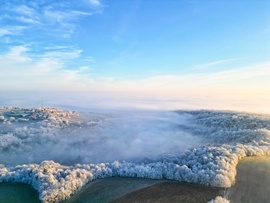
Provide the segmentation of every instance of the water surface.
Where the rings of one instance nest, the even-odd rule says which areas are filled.
[[[0,183],[0,202],[3,203],[40,203],[41,201],[39,200],[37,191],[30,186],[30,185],[19,183]]]

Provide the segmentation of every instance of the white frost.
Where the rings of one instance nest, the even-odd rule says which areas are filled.
[[[207,203],[230,203],[230,201],[222,197],[218,196],[213,200],[212,200]]]
[[[184,152],[179,149],[172,153],[168,153],[158,157],[146,158],[138,161],[115,161],[107,163],[95,164],[77,164],[73,166],[64,166],[52,161],[44,161],[40,164],[29,164],[19,165],[15,167],[8,167],[2,166],[0,169],[0,182],[23,182],[31,185],[39,192],[40,198],[43,202],[58,202],[68,198],[82,187],[88,182],[99,178],[103,178],[115,176],[128,177],[138,177],[156,179],[168,179],[187,182],[226,188],[231,187],[235,180],[237,163],[245,156],[258,156],[270,154],[270,117],[265,115],[257,115],[244,113],[209,111],[179,111],[175,113],[188,115],[188,123],[179,127],[185,132],[209,141],[208,143],[203,146],[189,149]],[[25,130],[21,129],[20,133],[16,130],[17,136],[10,134],[2,134],[0,137],[0,150],[4,150],[8,146],[14,146],[25,144],[18,141],[20,134],[22,141],[26,135]],[[53,125],[65,127],[65,125],[56,118],[47,122],[44,131],[43,136],[45,136],[48,129]],[[229,201],[218,196],[215,200],[209,201],[215,203],[225,203]],[[33,129],[29,131],[35,136]]]

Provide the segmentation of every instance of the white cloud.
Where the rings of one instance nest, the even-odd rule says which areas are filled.
[[[66,60],[70,60],[75,59],[80,57],[80,54],[84,51],[82,50],[67,50],[69,51],[64,50],[60,51],[62,50],[54,50],[56,51],[52,51],[44,53],[43,57],[48,58],[53,58],[60,59],[64,61]]]
[[[94,58],[90,56],[86,57],[85,56],[84,61],[90,63],[95,63],[96,62]]]
[[[48,47],[44,47],[45,50],[55,50],[62,49],[60,50],[65,49],[69,49],[69,47],[67,46],[52,46]]]
[[[14,11],[22,15],[29,16],[27,17],[35,18],[36,14],[36,11],[32,8],[31,8],[26,5],[20,5],[22,6],[17,6],[13,8]]]
[[[43,17],[43,24],[48,26],[52,32],[55,32],[60,33],[61,36],[69,38],[76,30],[77,29],[77,25],[75,25],[75,21],[83,17],[92,15],[92,13],[90,12],[85,12],[76,10],[68,9],[61,11],[58,10],[54,8],[46,8],[48,9],[44,9],[42,19]]]
[[[201,74],[172,75],[165,75],[161,76],[151,77],[141,80],[139,84],[143,84],[146,88],[150,83],[152,87],[157,87],[161,89],[186,89],[189,91],[196,89],[200,91],[206,88],[209,90],[211,89],[222,90],[227,87],[233,94],[237,90],[243,89],[247,91],[252,84],[254,91],[265,91],[269,92],[268,88],[270,85],[270,81],[266,78],[270,78],[270,62],[263,62],[265,63],[252,64],[248,66],[243,67],[239,67],[235,69],[231,70],[226,70],[213,73]],[[223,92],[219,92],[222,94]]]
[[[87,0],[90,5],[93,6],[97,7],[101,7],[102,5],[100,1],[101,0]]]
[[[18,17],[17,20],[23,22],[23,23],[36,24],[40,23],[40,22],[34,19],[25,17]]]
[[[70,12],[73,16],[88,16],[93,14],[90,12],[84,12],[76,10],[74,10]]]
[[[14,8],[9,9],[17,14],[9,15],[8,15],[5,17],[12,19],[17,20],[24,23],[34,24],[38,24],[41,23],[40,20],[40,15],[38,11],[33,8],[30,7],[26,5],[21,5],[17,6],[12,7]]]
[[[109,76],[100,78],[98,77],[93,78],[89,73],[92,69],[87,66],[79,65],[76,67],[65,67],[69,62],[79,60],[86,62],[81,56],[83,50],[75,49],[68,49],[65,47],[47,47],[47,52],[33,58],[30,49],[24,46],[13,47],[7,54],[0,55],[1,69],[0,77],[2,90],[15,89],[19,88],[22,90],[36,90],[40,89],[45,90],[72,90],[76,91],[83,90],[117,92],[121,92],[125,94],[147,95],[160,96],[165,95],[169,96],[182,95],[207,95],[216,94],[220,95],[229,94],[235,95],[246,94],[254,95],[255,94],[269,94],[270,79],[270,62],[255,64],[230,70],[216,72],[214,73],[174,75],[153,76],[151,77],[131,80],[116,78]]]
[[[1,62],[4,63],[14,63],[14,61],[23,63],[24,62],[31,61],[31,59],[25,56],[24,57],[24,53],[28,51],[28,48],[23,46],[14,46],[16,47],[12,47],[8,53],[2,56],[0,56]]]
[[[60,59],[56,57],[53,57],[53,54],[45,54],[39,57],[33,58],[30,57],[29,50],[27,47],[21,46],[12,47],[9,52],[3,55],[0,55],[0,59],[1,65],[0,70],[1,90],[69,90],[74,90],[84,88],[91,80],[88,76],[87,70],[79,68],[80,69],[69,70],[65,68],[65,63]],[[72,59],[79,56],[80,50],[76,51],[73,53],[62,52],[63,56],[68,57]],[[62,54],[59,52],[57,53],[60,55]],[[82,74],[85,73],[85,76]]]
[[[267,62],[259,63],[255,64],[251,64],[251,65],[234,69],[230,70],[222,71],[208,75],[204,76],[204,80],[209,83],[216,84],[222,84],[220,83],[226,84],[230,86],[234,84],[240,84],[247,85],[252,82],[253,84],[254,82],[258,84],[266,77],[270,78],[270,63],[269,61]],[[268,79],[268,85],[270,81]],[[262,87],[265,88],[267,87]]]
[[[11,34],[13,34],[9,31],[11,30],[5,29],[0,29],[0,37]]]
[[[195,68],[196,69],[205,69],[220,65],[231,62],[236,61],[242,59],[240,58],[232,58],[230,59],[225,59],[211,62],[203,64],[196,65]]]
[[[23,26],[5,26],[7,27],[0,28],[0,37],[2,37],[8,35],[17,35],[23,33],[21,32],[27,28]]]
[[[92,15],[91,13],[84,12],[73,10],[60,11],[51,9],[48,9],[44,10],[44,17],[48,19],[56,22],[61,24],[65,24],[69,22],[77,19],[81,16]]]
[[[89,70],[89,67],[87,66],[84,66],[77,68],[81,71],[85,71]]]
[[[28,27],[29,29],[33,28],[37,28],[42,30],[46,30],[46,33],[55,35],[56,34],[66,37],[70,37],[76,29],[78,25],[75,25],[77,20],[84,17],[92,15],[95,13],[100,13],[101,7],[101,3],[98,1],[91,1],[91,5],[94,7],[89,8],[81,3],[85,0],[81,0],[81,2],[63,2],[65,3],[50,2],[49,6],[45,4],[40,1],[34,3],[32,2],[26,2],[16,5],[11,5],[9,4],[3,5],[4,11],[1,15],[1,20],[6,23],[11,20],[17,24],[15,25],[21,25],[21,23],[33,25]],[[1,31],[0,36],[4,34],[11,34],[8,32]],[[7,20],[7,22],[4,21]]]

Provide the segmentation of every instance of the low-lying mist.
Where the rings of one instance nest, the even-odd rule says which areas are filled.
[[[8,125],[8,129],[0,136],[1,141],[0,148],[1,152],[0,156],[1,162],[7,165],[12,165],[28,163],[38,163],[44,160],[53,160],[61,164],[72,165],[78,163],[95,163],[108,162],[118,160],[139,160],[150,157],[154,158],[162,154],[173,152],[181,152],[186,149],[200,145],[204,143],[202,139],[184,131],[183,126],[188,125],[189,121],[190,115],[182,115],[172,112],[154,112],[138,111],[140,112],[131,111],[123,112],[99,113],[80,113],[80,116],[74,121],[70,122],[68,126],[63,128],[59,127],[42,126],[39,122],[33,122],[25,126],[20,123],[15,123]]]
[[[14,106],[36,108],[41,106],[80,111],[103,111],[107,112],[109,110],[153,110],[158,111],[162,110],[171,111],[180,109],[199,110],[201,109],[243,111],[257,113],[266,113],[270,114],[270,96],[266,94],[262,95],[222,95],[224,94],[216,95],[208,95],[204,94],[200,95],[185,95],[174,93],[176,94],[166,95],[165,93],[158,95],[143,95],[127,93],[99,92],[56,92],[50,91],[30,92],[0,91],[0,106]]]

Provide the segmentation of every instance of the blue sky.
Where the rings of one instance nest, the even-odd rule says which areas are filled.
[[[264,0],[257,1],[253,0],[218,0],[170,0],[166,1],[156,0],[75,0],[12,0],[0,2],[0,70],[1,90],[42,91],[71,91],[120,92],[141,95],[155,94],[160,95],[208,95],[218,94],[269,95],[270,80],[270,1]]]

